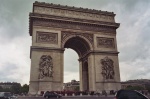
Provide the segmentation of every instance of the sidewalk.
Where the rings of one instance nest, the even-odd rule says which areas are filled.
[[[99,96],[95,95],[81,95],[83,96],[78,95],[76,96],[61,96],[64,97],[114,97],[114,95],[106,95],[108,96],[102,95]]]
[[[81,95],[83,96],[78,95],[76,96],[61,96],[67,98],[80,97],[114,97],[114,95],[106,95],[108,96],[102,95],[99,96],[95,95]],[[20,97],[39,97],[39,98],[44,96],[17,96]]]

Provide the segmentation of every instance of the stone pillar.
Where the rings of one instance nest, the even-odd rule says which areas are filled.
[[[83,83],[82,76],[83,78],[82,71],[82,61],[79,61],[79,67],[80,79],[80,91],[83,91]]]
[[[119,67],[118,60],[118,56],[116,55],[95,55],[95,61],[94,59],[95,65],[95,79],[96,89],[94,90],[98,90],[102,91],[105,90],[106,92],[110,92],[110,90],[114,90],[115,91],[121,89],[120,78]],[[110,69],[108,70],[111,74],[110,75],[106,74],[102,74],[106,72],[103,69],[104,65],[106,67],[112,68],[111,70],[113,71],[109,71]],[[104,64],[102,64],[102,60],[103,62],[107,62],[108,66]]]
[[[89,80],[89,90],[91,91],[95,91],[95,69],[94,56],[92,55],[91,54],[88,58],[88,66]]]
[[[54,50],[43,51],[32,49],[31,66],[30,80],[29,91],[30,94],[35,94],[40,91],[61,91],[63,88],[63,51],[52,51]],[[40,73],[40,68],[42,69],[46,68],[45,71],[46,72],[48,71],[46,67],[48,65],[42,65],[45,66],[41,68],[40,66],[42,59],[40,59],[44,56],[49,56],[53,59],[47,64],[52,64],[52,67],[50,71],[49,69],[49,73],[51,71],[53,72],[51,76],[49,76],[41,74],[41,77],[40,75],[41,71]],[[43,64],[44,64],[49,61],[48,59],[44,59]],[[46,60],[48,61],[45,61]]]

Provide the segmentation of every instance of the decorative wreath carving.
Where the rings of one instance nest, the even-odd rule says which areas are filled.
[[[115,72],[114,71],[114,67],[113,62],[114,64],[113,60],[107,57],[103,58],[105,59],[101,59],[102,68],[102,72],[101,73],[104,79],[114,79]]]
[[[53,66],[52,57],[49,55],[42,55],[40,59],[39,66],[39,79],[43,79],[45,77],[53,77]]]

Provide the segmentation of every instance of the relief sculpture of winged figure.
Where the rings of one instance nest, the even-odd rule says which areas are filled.
[[[103,58],[105,59],[101,59],[102,68],[102,72],[101,73],[104,79],[114,79],[115,72],[114,71],[114,67],[113,62],[114,64],[113,60],[107,57]]]
[[[42,55],[40,59],[39,66],[39,79],[43,79],[45,77],[53,77],[53,66],[52,57],[49,55]]]

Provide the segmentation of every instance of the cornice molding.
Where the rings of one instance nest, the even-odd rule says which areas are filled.
[[[97,55],[101,54],[99,55],[113,55],[118,56],[119,52],[115,51],[90,51],[88,52],[81,57],[80,56],[79,61],[83,60],[91,54]]]
[[[116,15],[112,12],[98,10],[85,8],[77,7],[71,6],[73,7],[65,5],[64,7],[64,5],[49,3],[35,1],[33,4],[33,6],[45,7],[50,8],[64,9],[66,10],[77,11],[89,13],[98,14],[103,14],[113,16],[114,16]]]
[[[46,51],[44,50],[52,51],[50,50],[58,51],[62,51],[63,53],[64,49],[62,48],[56,48],[44,47],[35,46],[31,46],[31,50],[39,50]]]
[[[75,22],[88,24],[92,24],[95,25],[93,24],[98,25],[105,25],[103,26],[107,25],[105,26],[110,26],[118,28],[120,25],[120,23],[109,22],[101,21],[89,20],[85,19],[81,19],[75,18],[66,17],[62,16],[64,17],[60,16],[48,15],[44,14],[34,13],[30,13],[29,16],[33,18],[40,18],[47,19],[58,20],[62,21]]]
[[[29,24],[29,33],[31,37],[32,35],[32,30],[33,26],[37,26],[50,27],[58,28],[67,29],[73,29],[77,30],[90,31],[101,32],[110,33],[114,33],[112,34],[116,33],[116,29],[120,26],[118,25],[120,24],[116,23],[103,22],[100,24],[96,23],[92,24],[94,23],[92,22],[85,23],[77,21],[76,22],[72,21],[60,20],[51,19],[47,19],[43,17],[39,17],[30,15]]]
[[[56,52],[57,51],[63,53],[65,49],[61,48],[56,48],[44,47],[35,46],[31,46],[30,49],[30,59],[31,57],[32,51],[55,51]]]

